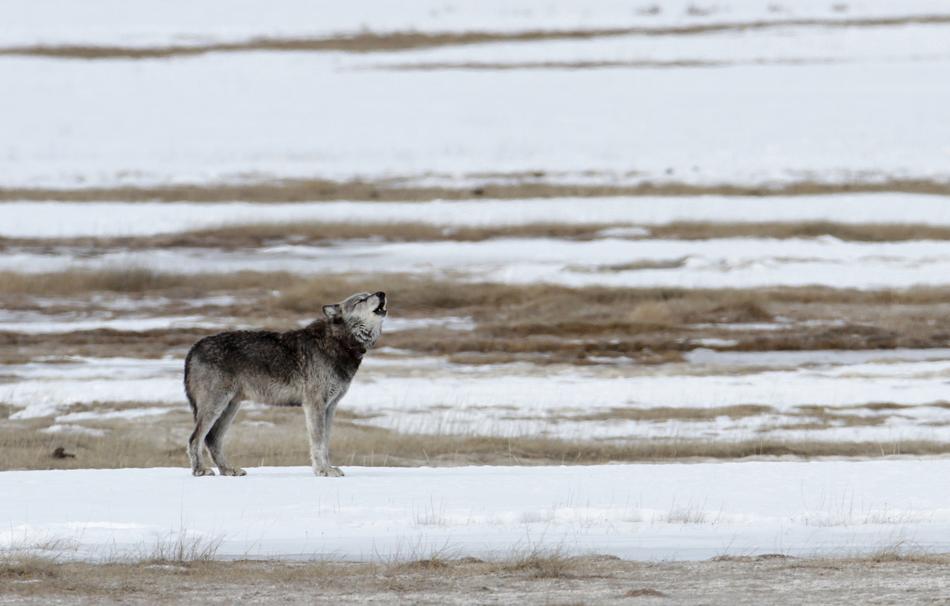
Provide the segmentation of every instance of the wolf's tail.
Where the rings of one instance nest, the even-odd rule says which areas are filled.
[[[197,419],[197,409],[195,401],[189,385],[189,375],[191,363],[195,349],[193,346],[189,351],[185,358],[184,373],[184,387],[185,393],[195,420]]]

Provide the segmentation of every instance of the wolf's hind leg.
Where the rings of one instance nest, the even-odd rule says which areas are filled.
[[[240,468],[232,467],[228,462],[224,453],[224,437],[240,406],[240,398],[233,398],[209,431],[205,439],[206,444],[213,460],[223,476],[246,476],[246,471]]]
[[[226,397],[219,397],[217,401],[207,402],[199,401],[196,407],[196,423],[195,428],[189,439],[188,453],[194,476],[201,476],[214,475],[213,470],[205,466],[202,455],[202,451],[206,437],[218,419],[223,413],[232,399],[232,394],[227,394]]]

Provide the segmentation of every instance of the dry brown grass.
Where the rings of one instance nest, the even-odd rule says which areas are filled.
[[[520,573],[525,573],[534,578],[564,578],[572,575],[577,571],[580,560],[572,557],[560,549],[542,549],[534,548],[521,553],[517,553],[507,560],[498,563],[498,570],[507,573],[513,572]]]
[[[411,434],[364,425],[363,418],[341,409],[334,427],[333,443],[334,463],[345,466],[391,466],[493,464],[593,464],[615,462],[678,460],[683,459],[735,459],[747,457],[780,456],[810,457],[833,456],[873,457],[895,455],[930,455],[950,453],[950,443],[919,441],[867,442],[789,441],[764,437],[756,440],[669,439],[626,442],[565,440],[528,436],[512,438],[461,434]],[[148,420],[81,422],[84,426],[108,431],[101,437],[67,434],[50,434],[39,431],[51,423],[49,418],[14,421],[8,419],[0,425],[0,469],[58,469],[180,466],[186,469],[185,444],[193,421],[184,402],[180,409]],[[309,461],[309,443],[300,427],[302,411],[288,408],[269,408],[259,411],[242,411],[230,434],[229,454],[234,462],[242,467],[304,465]],[[51,453],[60,446],[76,458],[54,458]],[[662,418],[660,410],[646,415],[653,420]],[[140,403],[125,403],[126,407],[148,406]],[[100,407],[118,408],[123,406],[103,403]]]
[[[194,297],[223,293],[254,295],[263,290],[279,292],[272,306],[293,311],[312,311],[315,301],[335,301],[356,288],[379,285],[398,297],[399,308],[422,312],[445,310],[455,311],[483,307],[504,311],[504,306],[560,309],[575,304],[629,306],[650,302],[669,303],[706,301],[723,311],[738,305],[746,310],[740,313],[729,312],[730,322],[740,322],[747,315],[753,322],[768,318],[762,307],[776,303],[801,304],[892,305],[918,305],[943,304],[950,300],[950,288],[939,287],[875,290],[841,289],[817,286],[749,289],[689,289],[669,287],[639,288],[613,288],[601,287],[573,288],[543,284],[462,283],[432,279],[412,274],[380,274],[302,276],[284,272],[263,272],[245,271],[225,273],[173,274],[132,267],[118,270],[88,270],[27,274],[8,271],[0,272],[0,295],[63,296],[108,292]]]
[[[716,223],[704,222],[677,222],[650,227],[651,237],[692,240],[716,238],[813,238],[823,236],[829,236],[846,241],[884,242],[889,241],[933,240],[950,240],[950,227],[908,223],[850,224],[822,221],[807,221],[801,222]]]
[[[589,240],[600,237],[603,230],[620,227],[642,227],[628,224],[574,224],[540,223],[510,226],[447,227],[422,223],[331,223],[299,222],[295,223],[254,223],[151,236],[94,238],[86,237],[51,239],[0,238],[0,248],[43,253],[53,247],[64,247],[79,255],[94,255],[117,250],[149,250],[181,247],[232,250],[284,244],[324,246],[347,240],[365,240],[395,242],[446,241],[471,242],[502,238],[548,238],[562,240]],[[679,222],[656,226],[643,226],[651,238],[696,240],[700,239],[750,237],[763,238],[809,238],[828,236],[845,241],[881,242],[889,241],[950,240],[950,228],[917,224],[871,224],[853,225],[829,222],[769,223],[714,223]],[[155,275],[143,270],[133,268],[115,272],[100,288],[128,292],[141,289],[175,286],[170,276],[165,276],[166,283],[154,283]],[[678,268],[687,261],[683,258],[647,261],[637,260],[594,268],[600,271],[629,271]],[[591,271],[587,266],[580,266],[575,271]]]
[[[57,575],[60,564],[56,559],[33,553],[14,553],[10,554],[0,554],[0,585],[14,581],[39,580],[53,578]]]
[[[283,273],[241,272],[196,275],[164,273],[141,268],[131,267],[124,269],[64,271],[58,272],[29,274],[7,271],[0,272],[0,294],[43,296],[65,296],[99,292],[173,294],[200,296],[209,292],[275,288],[294,280],[290,274]]]
[[[254,560],[190,562],[157,565],[144,560],[97,564],[36,559],[2,564],[17,572],[12,576],[0,576],[0,600],[11,603],[50,604],[260,603],[265,604],[415,603],[459,605],[481,603],[560,604],[606,603],[616,601],[656,604],[695,600],[696,596],[712,606],[735,605],[737,595],[755,596],[768,595],[769,604],[836,603],[929,603],[947,590],[945,569],[950,560],[942,555],[897,560],[860,557],[804,559],[774,558],[723,558],[701,562],[638,562],[609,557],[552,558],[542,554],[525,560],[518,556],[486,562],[473,558],[440,561],[438,566],[397,562],[358,562]]]
[[[716,407],[651,407],[647,408],[633,407],[616,407],[597,413],[566,416],[562,418],[573,421],[641,421],[658,422],[675,420],[684,421],[704,421],[713,420],[720,417],[727,417],[731,419],[738,419],[778,413],[772,406],[747,404]]]
[[[637,196],[680,196],[713,195],[753,197],[892,192],[943,195],[950,195],[950,182],[924,179],[895,179],[843,182],[805,181],[759,185],[719,184],[703,185],[681,182],[644,182],[629,185],[570,183],[565,180],[548,182],[539,181],[546,173],[540,172],[529,176],[513,175],[485,176],[483,184],[463,187],[414,185],[404,179],[381,182],[356,181],[289,180],[228,184],[187,184],[154,186],[90,187],[67,189],[9,187],[0,189],[0,201],[46,201],[189,202],[306,202],[346,200],[407,201],[456,200],[479,198],[494,199]]]
[[[534,30],[515,32],[480,32],[476,31],[427,33],[412,31],[377,33],[365,31],[346,36],[326,38],[259,37],[243,41],[200,44],[144,47],[89,45],[34,45],[0,48],[0,55],[53,57],[79,59],[146,59],[201,55],[201,54],[258,51],[309,51],[313,52],[336,51],[366,53],[499,42],[517,42],[582,39],[631,35],[652,36],[693,35],[720,32],[741,32],[776,28],[805,26],[829,28],[880,27],[927,23],[932,24],[947,23],[950,19],[944,15],[921,15],[916,16],[848,18],[836,19],[810,18],[734,22],[698,23],[688,25],[561,30]],[[692,8],[694,16],[705,16],[703,10]]]
[[[219,537],[211,538],[190,535],[184,531],[180,531],[177,535],[170,537],[158,537],[149,550],[140,555],[143,561],[154,564],[177,564],[213,561],[216,557],[223,539]]]
[[[571,288],[540,284],[514,285],[444,281],[411,275],[377,275],[300,277],[284,273],[241,272],[230,274],[178,275],[134,270],[66,272],[32,275],[0,272],[0,302],[9,307],[49,311],[49,300],[36,303],[32,297],[61,297],[57,311],[86,311],[93,294],[114,292],[136,297],[168,297],[171,313],[180,313],[187,301],[219,294],[236,295],[241,303],[205,311],[217,318],[234,318],[234,323],[284,330],[318,314],[319,305],[356,291],[386,290],[394,317],[470,316],[476,323],[474,330],[458,331],[435,326],[385,334],[384,345],[469,363],[498,363],[521,360],[543,363],[585,363],[602,358],[629,357],[643,363],[673,362],[707,336],[737,342],[727,348],[746,351],[944,347],[950,338],[950,288],[866,291],[814,287],[743,290],[655,288]],[[127,355],[147,357],[182,354],[195,340],[209,333],[207,329],[179,328],[147,331],[94,330],[59,334],[29,334],[0,331],[0,362],[54,355]],[[813,323],[807,325],[792,323],[780,330],[743,329],[741,324],[767,322],[776,316]]]
[[[280,243],[323,245],[342,240],[415,241],[482,241],[495,238],[550,238],[575,240],[595,238],[601,230],[617,226],[613,224],[577,224],[539,223],[512,226],[446,227],[422,223],[332,223],[298,222],[294,223],[264,223],[246,224],[152,236],[95,238],[89,237],[50,239],[26,239],[0,238],[0,246],[46,250],[53,246],[76,247],[98,251],[109,249],[142,250],[179,247],[228,249],[253,248]]]

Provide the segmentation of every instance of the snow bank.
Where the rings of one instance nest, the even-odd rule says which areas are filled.
[[[733,64],[771,64],[820,63],[904,60],[928,61],[947,57],[950,52],[949,27],[945,24],[841,28],[788,27],[745,31],[740,34],[728,31],[686,36],[648,36],[636,35],[568,40],[498,43],[463,46],[448,46],[381,54],[372,54],[361,57],[361,63],[370,68],[406,67],[448,69],[454,67],[492,69],[503,67],[521,68],[532,66],[549,69],[590,63],[592,68],[609,68],[604,63],[620,63],[617,69],[650,68],[686,67],[691,63],[715,67]]]
[[[829,181],[877,180],[891,178],[950,179],[945,158],[950,137],[948,60],[945,53],[932,60],[773,66],[748,65],[718,69],[624,70],[385,71],[366,69],[334,54],[260,52],[155,61],[72,61],[9,57],[0,59],[0,80],[17,82],[16,94],[5,97],[6,110],[19,118],[0,124],[0,187],[74,187],[263,181],[282,178],[377,179],[406,176],[420,181],[433,174],[464,178],[479,173],[567,175],[557,180],[605,183],[664,182],[758,184],[806,180]],[[907,34],[907,54],[929,54]]]
[[[659,197],[573,198],[400,203],[357,202],[196,204],[192,203],[132,203],[9,202],[2,205],[4,221],[0,222],[0,236],[15,238],[43,238],[93,236],[143,236],[254,223],[344,222],[349,223],[419,223],[449,227],[522,225],[541,223],[591,224],[608,223],[659,225],[680,221],[733,223],[827,221],[851,224],[876,223],[907,223],[949,226],[950,206],[944,197],[893,193],[880,194],[845,194],[829,196],[783,196],[763,198],[711,196]],[[648,236],[649,232],[612,232],[603,236]]]
[[[102,330],[131,331],[145,331],[194,327],[211,328],[221,326],[221,322],[198,316],[160,316],[138,317],[109,317],[105,314],[44,314],[32,311],[8,311],[0,310],[0,332],[14,332],[30,334],[57,333],[64,332]]]
[[[926,550],[950,552],[950,483],[933,480],[950,476],[950,459],[904,459],[900,460],[613,465],[576,467],[346,468],[347,478],[318,480],[307,468],[250,468],[244,478],[192,478],[186,468],[52,471],[14,471],[0,473],[0,545],[25,547],[57,537],[69,547],[68,557],[91,559],[120,555],[147,555],[157,542],[222,540],[218,557],[276,557],[362,560],[427,557],[434,553],[496,557],[533,549],[560,549],[570,553],[607,553],[631,559],[703,559],[725,554],[855,555],[902,543]]]
[[[818,0],[794,2],[775,11],[773,3],[762,0],[732,0],[704,8],[704,14],[696,16],[692,0],[665,0],[657,12],[650,11],[648,2],[639,7],[623,0],[602,0],[596,3],[580,3],[563,0],[425,0],[409,3],[381,0],[339,4],[292,0],[271,1],[265,7],[252,0],[205,0],[201,2],[150,0],[139,1],[132,6],[122,0],[90,0],[80,3],[67,0],[6,0],[4,7],[6,23],[0,34],[0,45],[35,44],[119,44],[141,46],[153,44],[193,44],[211,41],[232,41],[260,37],[312,36],[317,37],[373,31],[506,31],[635,27],[657,27],[692,24],[818,18],[832,20],[867,17],[946,14],[946,5],[939,0],[905,0],[899,4],[885,0],[851,0],[846,11],[836,11],[833,3]]]
[[[891,442],[905,440],[950,441],[950,410],[941,405],[946,395],[946,376],[950,370],[947,349],[927,352],[910,350],[894,352],[803,352],[744,354],[698,352],[687,365],[639,366],[627,359],[616,364],[585,367],[521,364],[472,366],[449,364],[440,359],[369,357],[344,401],[344,409],[373,417],[363,422],[407,433],[553,437],[580,440],[602,439],[631,440],[730,440],[785,439]],[[0,387],[0,400],[18,408],[11,416],[14,420],[57,415],[56,422],[117,418],[108,403],[149,403],[146,414],[187,410],[181,380],[181,360],[88,359],[81,361],[11,365]],[[707,409],[752,404],[774,408],[751,416],[678,419],[675,413],[655,421],[625,419],[623,412],[658,407]],[[794,426],[812,420],[799,406],[852,407],[839,413],[860,416],[880,416],[884,422],[852,425],[839,422],[797,431]],[[857,409],[853,407],[882,402],[908,406],[894,410]],[[89,404],[102,402],[96,409],[67,414],[70,404]],[[791,429],[776,429],[790,423]]]
[[[244,250],[185,248],[128,251],[120,249],[87,256],[69,252],[57,255],[12,251],[0,257],[0,270],[28,272],[141,268],[174,273],[231,272],[245,270],[268,272],[283,271],[304,274],[365,272],[368,267],[377,273],[417,273],[431,276],[505,283],[548,283],[572,286],[727,288],[822,285],[831,287],[872,289],[947,285],[950,274],[950,250],[943,241],[855,242],[822,237],[805,239],[729,238],[702,240],[625,239],[609,238],[581,241],[546,238],[509,238],[472,242],[445,241],[407,242],[345,241],[333,246],[283,245]]]

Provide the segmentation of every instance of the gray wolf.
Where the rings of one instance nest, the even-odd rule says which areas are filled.
[[[380,336],[383,320],[387,314],[385,292],[355,294],[338,303],[323,306],[323,317],[300,329],[287,332],[253,331],[231,331],[200,339],[189,351],[185,359],[184,386],[194,416],[195,428],[189,439],[187,450],[194,476],[215,475],[201,460],[205,444],[221,474],[233,476],[246,475],[244,470],[230,465],[224,453],[224,437],[243,400],[247,399],[270,404],[302,404],[309,438],[313,471],[318,476],[338,477],[344,475],[340,469],[331,465],[329,452],[330,432],[336,406],[345,394],[367,350],[374,346]]]

